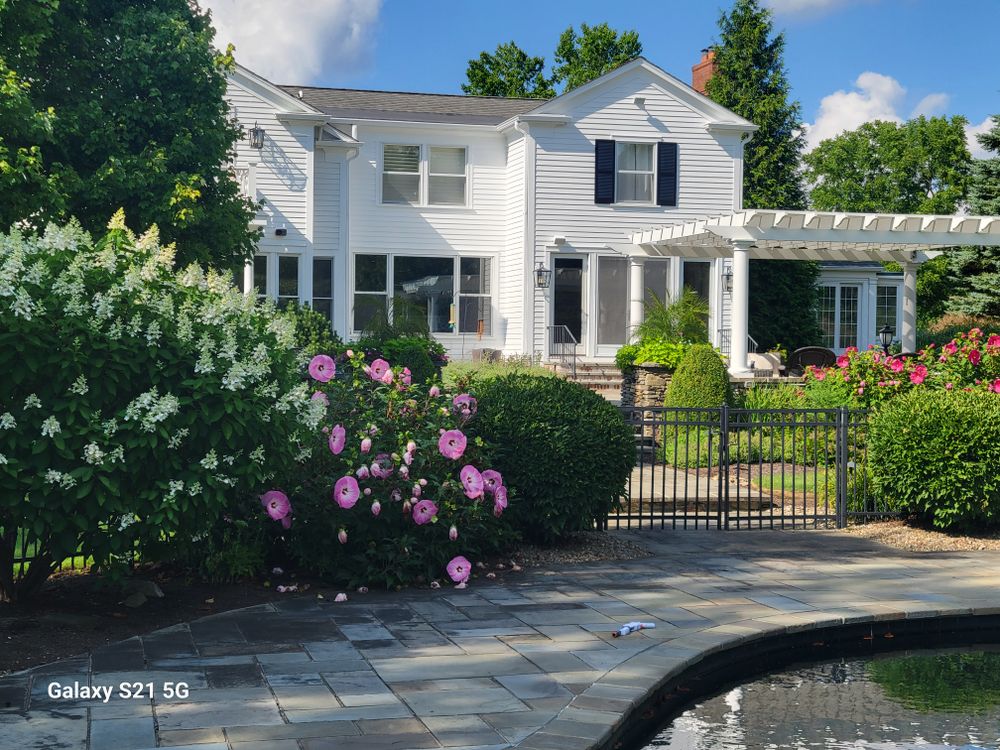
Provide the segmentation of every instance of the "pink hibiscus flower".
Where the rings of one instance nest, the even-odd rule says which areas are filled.
[[[337,480],[333,492],[333,498],[338,505],[344,509],[350,509],[355,505],[360,496],[360,489],[357,480],[352,476],[344,476]]]
[[[436,385],[429,388],[429,396],[435,398],[440,396],[441,392],[440,388]]]
[[[460,472],[460,477],[467,497],[471,499],[482,497],[484,489],[484,480],[482,475],[473,465],[465,465]]]
[[[971,364],[975,366],[980,364],[982,356],[981,353],[978,349],[971,349],[968,354],[968,360]]]
[[[821,381],[825,380],[826,376],[826,370],[818,368],[813,368],[811,371],[813,376],[817,381]]]
[[[502,475],[497,471],[490,469],[488,469],[482,472],[482,476],[484,484],[484,491],[492,495],[497,487],[502,486],[503,482]]]
[[[370,376],[372,380],[379,381],[382,379],[386,372],[390,371],[390,367],[388,362],[380,358],[373,361],[370,367]]]
[[[391,369],[385,371],[381,377],[379,381],[387,385],[392,384],[394,376]]]
[[[915,367],[913,372],[910,375],[910,379],[911,383],[918,385],[923,383],[927,377],[928,371],[926,365],[920,364]]]
[[[499,518],[508,506],[508,499],[507,490],[503,485],[496,488],[494,495],[494,515]]]
[[[291,511],[291,507],[289,499],[283,492],[276,490],[270,490],[259,497],[262,505],[266,510],[271,519],[278,521],[284,519]]]
[[[942,350],[946,356],[950,356],[956,354],[958,350],[957,341],[953,340],[943,346]]]
[[[991,334],[988,339],[986,343],[987,348],[994,349],[1000,348],[1000,334]]]
[[[456,556],[447,564],[446,569],[449,576],[453,582],[458,583],[464,582],[468,579],[471,572],[471,563],[463,556]]]
[[[371,465],[371,474],[379,479],[387,479],[391,477],[393,473],[393,463],[389,454],[381,453],[376,456],[376,460]]]
[[[459,430],[448,430],[441,434],[438,445],[440,453],[445,457],[455,461],[462,456],[465,450],[467,443],[467,437]]]
[[[413,505],[412,512],[413,521],[418,525],[423,525],[431,521],[438,511],[438,508],[434,502],[428,499],[423,499]]]
[[[334,377],[336,370],[334,359],[324,354],[320,354],[313,357],[308,366],[308,370],[311,377],[315,380],[321,382],[328,382]]]
[[[890,361],[889,366],[892,371],[896,373],[902,372],[905,368],[905,361],[899,358],[895,358]]]
[[[400,380],[404,386],[409,386],[412,382],[412,374],[408,367],[404,367],[400,376]]]
[[[329,448],[334,455],[338,455],[344,450],[346,443],[346,430],[342,425],[338,424],[332,428],[329,439]]]
[[[850,357],[845,354],[839,356],[836,361],[837,366],[842,369],[849,367],[850,363]]]
[[[475,414],[477,410],[477,400],[468,393],[464,393],[454,397],[453,401],[453,405],[458,412],[465,416],[470,416]]]
[[[995,393],[1000,393],[1000,378],[996,378],[990,386],[990,390]]]
[[[327,406],[329,406],[329,399],[327,395],[321,391],[317,391],[312,394],[311,398],[312,400],[321,401]]]

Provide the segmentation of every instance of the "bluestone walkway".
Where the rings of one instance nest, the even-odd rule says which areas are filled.
[[[907,554],[834,531],[663,532],[630,535],[656,552],[654,557],[631,561],[584,564],[512,575],[502,584],[477,579],[468,589],[358,595],[340,604],[306,595],[203,619],[102,648],[91,654],[0,679],[0,748],[132,750],[167,746],[201,750],[294,750],[466,748],[582,749],[596,746],[657,683],[714,650],[769,634],[846,622],[955,613],[1000,613],[1000,553]],[[153,683],[156,699],[66,700],[47,697],[50,682],[116,687],[123,682]],[[656,629],[612,639],[617,624],[637,619],[656,622]],[[187,682],[189,697],[168,699],[162,693],[166,683]]]

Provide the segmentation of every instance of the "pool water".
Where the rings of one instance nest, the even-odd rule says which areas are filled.
[[[1000,646],[909,652],[793,667],[755,679],[702,701],[679,716],[650,742],[647,748],[679,750],[774,750],[820,748],[828,750],[941,750],[945,748],[1000,750]]]

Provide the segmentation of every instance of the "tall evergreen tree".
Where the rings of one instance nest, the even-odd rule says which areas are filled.
[[[783,34],[774,32],[771,12],[754,0],[736,0],[730,11],[721,13],[719,21],[720,38],[715,50],[716,71],[707,82],[707,94],[715,101],[754,123],[759,129],[744,149],[744,207],[802,209],[806,207],[806,195],[800,179],[801,155],[804,145],[803,126],[799,102],[790,100],[790,89],[783,59],[785,43]],[[820,333],[816,317],[818,265],[810,261],[751,261],[749,325],[751,334],[763,348],[780,343],[792,348],[816,342]]]
[[[470,95],[529,98],[550,98],[555,95],[550,82],[543,74],[545,63],[544,57],[531,57],[512,41],[498,46],[493,53],[481,52],[478,58],[469,61],[467,69],[467,83],[461,85],[463,92]]]
[[[949,302],[950,309],[962,313],[1000,317],[1000,247],[970,247],[961,249],[949,254],[951,269],[959,280],[959,289]],[[993,125],[990,130],[977,136],[979,143],[995,156],[974,161],[969,194],[969,207],[972,213],[983,215],[1000,215],[1000,113],[991,117]]]

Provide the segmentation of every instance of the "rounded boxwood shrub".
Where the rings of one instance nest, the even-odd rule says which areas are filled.
[[[408,368],[414,383],[425,383],[430,381],[438,375],[438,370],[431,358],[428,346],[428,340],[410,337],[401,337],[385,341],[380,348],[381,356],[395,365]]]
[[[517,500],[511,503],[512,519],[527,538],[544,543],[552,542],[570,533],[593,528],[595,520],[604,517],[624,493],[628,477],[635,463],[634,436],[617,408],[600,396],[574,383],[558,378],[516,374],[478,383],[479,414],[472,426],[478,434],[494,446],[495,463],[517,493]]]
[[[993,525],[1000,523],[1000,429],[1000,395],[982,391],[937,391],[924,389],[912,391],[884,403],[872,417],[869,432],[869,466],[874,490],[894,507],[915,514],[941,528]]]
[[[138,239],[126,229],[120,212],[113,218],[108,235],[97,243],[77,227],[49,227],[43,236],[0,235],[0,597],[14,598],[35,590],[64,558],[79,552],[102,567],[130,565],[136,546],[203,536],[235,496],[258,491],[275,471],[302,456],[302,445],[317,429],[323,412],[302,380],[291,323],[233,288],[229,277],[192,266],[175,272],[173,247],[160,247],[155,229]],[[29,569],[12,576],[14,547],[19,535],[34,548],[34,559]]]
[[[666,396],[665,405],[669,407],[686,407],[715,408],[732,402],[732,391],[726,366],[721,357],[709,344],[698,344],[690,347],[681,360],[671,380]]]

